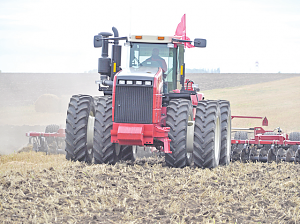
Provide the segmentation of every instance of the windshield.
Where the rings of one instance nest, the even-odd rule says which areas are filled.
[[[131,43],[130,54],[130,58],[129,67],[140,68],[141,66],[152,67],[161,67],[164,73],[167,74],[172,72],[173,68],[173,58],[174,48],[168,48],[167,44],[161,44],[139,43]]]

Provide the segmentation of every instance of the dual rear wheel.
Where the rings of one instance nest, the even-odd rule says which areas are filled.
[[[231,121],[230,102],[222,100],[216,101],[209,101],[199,101],[196,111],[194,137],[194,162],[195,166],[203,168],[214,168],[220,165],[227,165],[230,163],[231,145]]]
[[[208,168],[213,168],[219,165],[227,165],[230,163],[231,147],[231,121],[230,102],[222,100],[216,101],[200,101],[196,108],[195,121],[193,117],[191,101],[183,99],[174,99],[176,100],[171,100],[167,109],[167,119],[166,123],[169,128],[170,126],[169,138],[172,140],[170,144],[171,154],[166,154],[166,164],[171,167],[182,167],[190,165],[194,162],[195,167]],[[190,142],[193,142],[192,148],[188,146]],[[192,127],[193,131],[189,131]]]
[[[66,127],[66,158],[73,161],[79,161],[99,164],[103,163],[114,164],[120,160],[130,160],[134,161],[136,157],[136,148],[132,146],[121,146],[115,143],[111,143],[110,132],[113,126],[112,117],[112,100],[111,96],[105,96],[96,98],[86,95],[75,95],[71,97],[67,114]]]

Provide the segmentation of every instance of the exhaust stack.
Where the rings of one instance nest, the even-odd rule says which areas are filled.
[[[114,27],[112,27],[113,34],[109,32],[102,32],[97,35],[94,36],[94,47],[97,48],[102,47],[102,51],[101,58],[98,59],[98,73],[100,73],[100,76],[101,84],[107,87],[103,87],[99,84],[99,91],[104,91],[104,94],[111,94],[112,90],[113,82],[115,74],[121,70],[121,50],[122,46],[120,45],[119,44],[119,40],[126,40],[127,42],[127,37],[119,37],[119,35],[118,30]],[[113,43],[108,41],[114,40],[112,47],[112,58],[108,58],[108,47],[109,43]],[[114,37],[109,37],[113,35],[114,33]]]

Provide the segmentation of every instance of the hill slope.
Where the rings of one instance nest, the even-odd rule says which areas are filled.
[[[231,102],[232,115],[266,116],[269,121],[269,126],[271,130],[279,126],[286,132],[289,133],[293,131],[300,131],[300,115],[299,117],[300,109],[300,76],[292,78],[269,82],[230,88],[218,89],[203,91],[206,99],[225,99]],[[233,126],[246,127],[261,126],[261,121],[253,120],[251,119],[243,120],[233,119]]]

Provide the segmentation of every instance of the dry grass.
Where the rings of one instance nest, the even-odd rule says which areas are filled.
[[[138,160],[135,164],[127,163],[119,163],[115,165],[87,165],[82,163],[66,161],[63,156],[46,156],[42,153],[24,152],[0,157],[0,221],[4,222],[61,223],[158,223],[251,223],[256,222],[279,223],[296,223],[300,218],[300,195],[299,191],[300,183],[300,166],[288,163],[274,164],[250,163],[246,164],[234,163],[227,167],[219,167],[213,170],[193,168],[178,169],[165,167],[161,159]]]
[[[69,161],[65,160],[65,156],[63,155],[47,155],[44,153],[37,153],[32,151],[28,151],[30,152],[14,153],[4,156],[0,156],[0,174],[2,175],[6,172],[12,170],[15,172],[17,172],[21,173],[26,172],[31,169],[38,170],[43,169],[47,169],[50,167],[57,167],[66,166],[66,165]]]
[[[300,118],[299,114],[300,108],[300,77],[296,77],[294,78],[284,79],[282,80],[270,82],[238,87],[204,91],[206,99],[225,99],[230,101],[231,105],[232,115],[266,116],[269,121],[269,128],[272,129],[280,127],[287,133],[295,131],[300,131]],[[233,119],[233,126],[238,127],[248,127],[261,126],[261,120],[245,119]]]

